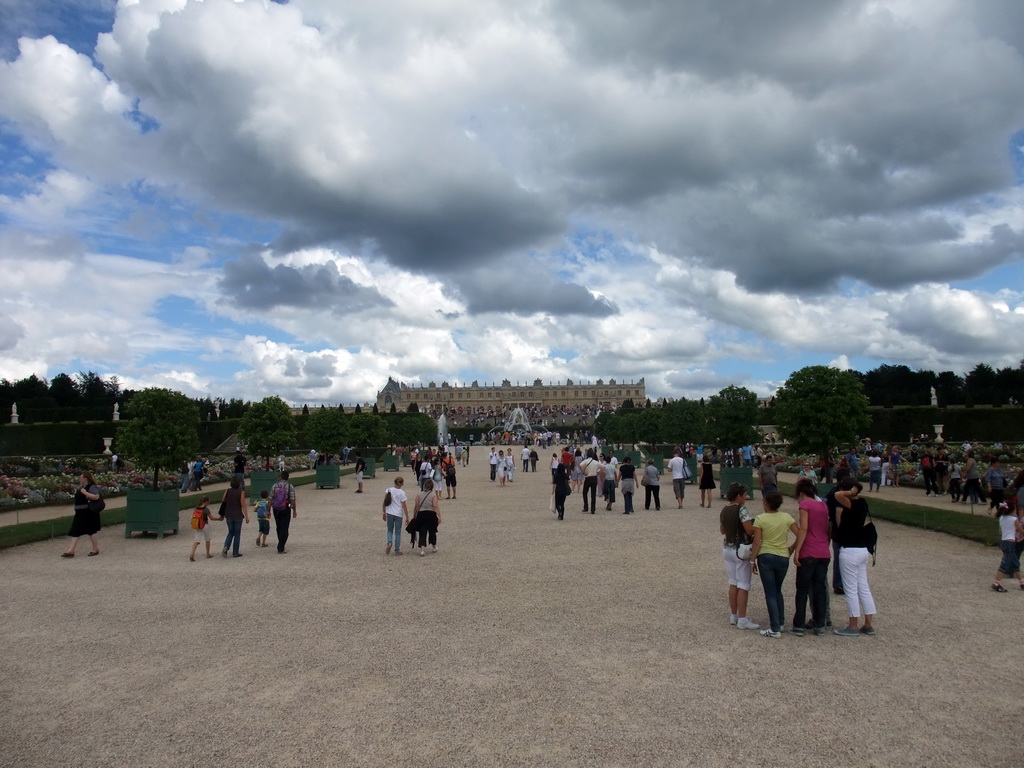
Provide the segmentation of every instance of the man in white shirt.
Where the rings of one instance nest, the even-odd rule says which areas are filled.
[[[522,468],[524,473],[528,471],[529,467],[530,451],[529,447],[524,446],[521,452]]]
[[[684,458],[682,458],[680,450],[676,450],[672,459],[670,459],[667,466],[671,470],[673,483],[673,488],[677,503],[677,508],[682,508],[685,491],[685,483],[690,475],[689,468]]]
[[[490,475],[490,479],[492,482],[496,480],[497,467],[499,458],[494,447],[492,445],[489,457]]]

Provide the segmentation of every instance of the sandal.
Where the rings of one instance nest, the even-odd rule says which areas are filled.
[[[72,558],[76,555],[73,553],[66,552],[61,554],[61,557],[66,558]]]
[[[1003,593],[1007,592],[1006,588],[1000,583],[992,583],[991,587],[993,591]]]

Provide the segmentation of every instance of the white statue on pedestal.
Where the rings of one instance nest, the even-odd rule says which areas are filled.
[[[936,390],[933,385],[930,389],[930,402],[933,407],[938,406],[937,394]]]
[[[10,423],[15,424],[19,424],[19,418],[16,404],[15,402],[12,406],[11,412]]]
[[[116,422],[120,420],[119,408],[119,404],[115,403],[113,407],[113,415],[112,420]]]

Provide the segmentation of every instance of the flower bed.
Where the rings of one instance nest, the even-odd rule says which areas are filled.
[[[108,498],[125,495],[129,490],[152,489],[152,473],[144,473],[129,465],[117,472],[110,471],[107,457],[73,457],[65,459],[35,458],[27,457],[14,463],[9,458],[0,464],[0,509],[19,507],[64,504],[70,503],[78,486],[79,475],[84,471],[91,472],[103,497]],[[210,483],[227,482],[234,474],[233,460],[228,458],[210,463],[204,477],[204,482]],[[178,472],[169,473],[162,471],[158,487],[162,490],[171,490],[179,487],[181,478]],[[303,457],[286,458],[286,469],[293,471],[307,468]]]

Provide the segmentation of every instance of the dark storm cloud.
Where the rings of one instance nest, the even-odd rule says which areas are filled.
[[[466,302],[469,314],[476,315],[494,312],[525,316],[542,313],[558,316],[571,316],[604,317],[618,312],[618,308],[604,297],[595,297],[583,286],[564,282],[524,262],[524,270],[520,272],[492,271],[482,270],[457,278],[456,286]]]
[[[251,309],[266,309],[277,306],[288,306],[306,309],[324,309],[339,313],[343,313],[393,306],[393,302],[375,290],[360,286],[341,274],[333,262],[322,265],[313,265],[297,268],[280,264],[272,267],[260,256],[249,255],[224,265],[224,274],[218,286],[223,294]]]

